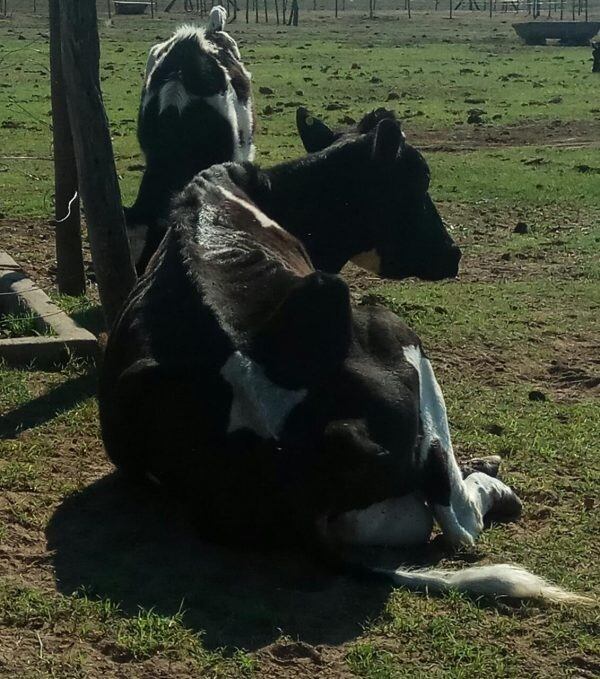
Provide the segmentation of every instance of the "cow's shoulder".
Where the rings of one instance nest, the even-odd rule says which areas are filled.
[[[404,362],[404,347],[421,345],[420,339],[396,314],[381,305],[368,303],[355,307],[354,312],[354,332],[355,342],[358,350],[385,364],[395,365],[399,362]]]

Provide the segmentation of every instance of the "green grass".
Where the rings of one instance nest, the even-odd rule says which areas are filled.
[[[426,340],[426,345],[434,348],[443,346],[446,350],[455,351],[468,347],[505,361],[548,360],[556,350],[555,343],[563,337],[562,323],[568,322],[570,332],[592,340],[597,331],[600,306],[600,281],[588,280],[569,282],[540,279],[534,282],[452,283],[437,285],[418,284],[408,285],[389,284],[376,288],[370,298],[384,304],[397,313]]]
[[[39,319],[31,312],[23,312],[11,313],[0,315],[0,339],[40,335],[41,334],[52,334],[51,328],[41,333],[37,327]]]
[[[588,123],[600,120],[600,112],[587,48],[526,48],[520,44],[508,23],[499,17],[482,23],[464,15],[451,24],[441,13],[407,22],[379,21],[373,33],[355,15],[339,21],[334,31],[328,23],[310,23],[295,30],[281,27],[278,33],[263,26],[235,24],[230,27],[254,76],[256,109],[259,117],[258,160],[265,165],[301,154],[294,121],[296,105],[304,104],[336,126],[346,115],[356,119],[375,107],[385,105],[397,110],[411,139],[418,143],[422,130],[441,130],[449,137],[455,129],[465,128],[469,109],[484,109],[484,119],[492,133],[503,126],[533,121],[567,120]],[[39,29],[45,27],[43,18],[26,20],[18,15],[0,43],[0,71],[6,86],[0,90],[0,148],[0,191],[5,197],[4,211],[11,215],[46,215],[51,212],[52,184],[50,109],[47,56],[48,42]],[[598,199],[596,176],[583,176],[572,169],[577,163],[598,167],[594,152],[567,152],[564,158],[549,151],[534,154],[551,157],[551,167],[522,166],[521,161],[531,153],[481,153],[451,158],[443,154],[432,154],[429,159],[440,182],[439,195],[468,200],[486,198],[497,175],[510,179],[500,200],[512,200],[511,188],[517,188],[517,200],[533,194],[539,201],[579,201],[581,193],[588,204]],[[125,203],[133,201],[139,183],[141,158],[136,137],[136,122],[144,63],[149,45],[168,34],[177,20],[115,20],[111,27],[101,23],[102,51],[102,85]],[[261,95],[257,89],[264,84],[275,90],[272,96]],[[400,94],[400,100],[387,102],[389,92]],[[419,22],[427,21],[428,31],[419,31]],[[324,110],[331,104],[340,107],[334,111]]]
[[[98,303],[86,295],[78,296],[72,296],[55,293],[51,293],[52,300],[67,314],[78,324],[96,334],[104,330],[105,322],[103,317],[102,310]]]
[[[5,627],[34,629],[49,634],[59,629],[69,633],[73,643],[79,640],[93,640],[104,637],[110,655],[120,662],[141,661],[156,656],[170,660],[187,660],[197,672],[208,673],[212,676],[231,676],[233,666],[242,674],[247,674],[249,665],[243,654],[239,654],[232,660],[228,660],[218,653],[208,653],[203,649],[198,637],[184,628],[180,614],[169,617],[160,616],[150,611],[140,610],[136,617],[124,618],[118,606],[111,601],[91,599],[82,592],[73,597],[55,596],[5,580],[0,580],[0,619]]]
[[[440,200],[476,203],[484,208],[520,204],[526,204],[532,208],[551,205],[564,207],[597,208],[600,204],[600,157],[597,149],[584,150],[528,147],[455,153],[435,153],[431,157],[433,195]],[[591,168],[595,171],[587,172],[581,169]]]

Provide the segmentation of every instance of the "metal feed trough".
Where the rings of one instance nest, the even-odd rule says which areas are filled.
[[[513,23],[513,28],[521,39],[528,45],[545,45],[547,39],[560,40],[562,44],[574,46],[577,45],[588,45],[593,37],[597,34],[600,29],[600,22],[547,21],[534,21],[534,22]]]
[[[129,0],[114,0],[115,14],[122,15],[139,15],[144,14],[150,5],[150,2],[146,2]]]
[[[71,356],[88,357],[96,357],[98,347],[96,338],[93,334],[77,325],[71,318],[55,305],[45,293],[29,278],[25,275],[20,267],[7,253],[0,251],[0,314],[11,314],[24,312],[33,316],[36,329],[42,335],[0,339],[0,360],[15,365],[30,365],[33,361],[39,367],[63,362]]]

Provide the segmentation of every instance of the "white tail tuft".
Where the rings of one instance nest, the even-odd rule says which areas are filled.
[[[553,603],[592,603],[593,599],[572,593],[550,584],[543,579],[518,566],[506,564],[478,566],[455,571],[434,569],[410,570],[392,570],[375,568],[376,572],[386,575],[396,584],[414,590],[438,592],[445,592],[453,589],[474,595],[499,596],[521,599],[535,599]]]
[[[227,15],[227,11],[222,5],[215,5],[210,12],[206,28],[206,32],[209,33],[224,30],[226,23]]]

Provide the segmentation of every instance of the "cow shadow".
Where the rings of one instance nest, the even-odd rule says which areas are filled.
[[[64,595],[83,590],[87,596],[106,598],[119,603],[125,615],[136,615],[141,607],[169,616],[182,610],[184,625],[203,634],[204,645],[210,649],[227,647],[252,650],[270,644],[283,634],[314,644],[337,644],[356,637],[366,622],[378,616],[386,603],[390,589],[389,584],[375,580],[350,578],[328,570],[298,553],[238,551],[202,541],[169,500],[157,496],[153,489],[131,483],[115,473],[98,481],[81,492],[68,497],[56,511],[46,530],[48,548],[52,550],[58,588]]]

